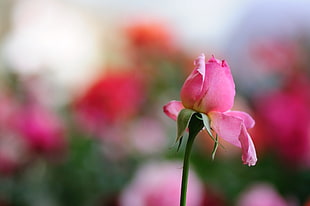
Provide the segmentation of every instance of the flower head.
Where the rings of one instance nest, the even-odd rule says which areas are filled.
[[[171,101],[164,106],[164,112],[172,119],[177,120],[181,110],[184,109],[189,109],[197,113],[203,114],[208,125],[205,126],[211,136],[213,131],[224,140],[242,149],[242,159],[244,164],[248,164],[250,166],[255,165],[257,160],[255,148],[252,140],[247,130],[248,129],[254,127],[255,122],[249,114],[239,111],[230,111],[233,105],[235,93],[235,85],[228,64],[224,61],[220,61],[212,57],[206,64],[204,54],[202,54],[194,61],[195,68],[186,80],[181,90],[181,101]]]
[[[221,62],[213,57],[206,63],[204,54],[202,54],[194,61],[195,68],[186,80],[181,90],[181,98],[183,105],[187,108],[193,109],[198,112],[207,113],[211,111],[218,111],[223,112],[228,110],[232,108],[234,100],[235,92],[235,87],[231,73],[229,68],[226,62],[224,61]]]

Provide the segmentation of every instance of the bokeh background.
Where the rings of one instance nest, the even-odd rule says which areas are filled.
[[[173,99],[179,99],[179,91],[186,77],[193,68],[193,61],[200,53],[226,60],[230,66],[236,83],[237,91],[234,109],[246,111],[256,119],[256,126],[250,131],[258,153],[258,164],[252,168],[241,164],[241,150],[223,142],[216,155],[215,161],[211,161],[212,140],[202,132],[196,140],[191,160],[191,170],[189,183],[188,206],[310,206],[310,1],[225,0],[217,1],[201,0],[183,1],[167,0],[150,1],[66,0],[0,0],[0,206],[178,206],[184,147],[178,152],[175,145],[176,123],[163,114],[161,106]]]

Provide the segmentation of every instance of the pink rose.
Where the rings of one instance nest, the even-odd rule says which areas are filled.
[[[207,113],[211,111],[216,111],[223,112],[228,110],[232,108],[234,101],[235,91],[235,87],[233,79],[229,68],[226,62],[224,61],[221,62],[213,57],[206,63],[204,55],[203,54],[197,58],[194,63],[196,67],[186,80],[181,90],[181,99],[184,106],[186,108],[192,109],[198,112]]]
[[[247,129],[254,127],[255,122],[249,114],[239,111],[230,111],[233,105],[235,93],[235,87],[231,72],[228,64],[224,61],[221,62],[213,57],[206,63],[204,54],[201,54],[195,61],[195,69],[186,80],[181,91],[181,98],[182,102],[173,100],[164,106],[164,112],[172,119],[176,120],[180,111],[185,108],[193,110],[200,113],[206,114],[210,121],[210,126],[213,131],[226,141],[238,147],[242,148],[242,157],[243,163],[251,166],[255,165],[257,160],[255,148]]]

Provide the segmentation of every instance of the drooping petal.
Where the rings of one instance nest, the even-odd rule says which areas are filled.
[[[245,125],[243,123],[242,125],[241,132],[239,137],[240,143],[241,141],[242,155],[242,159],[243,163],[248,165],[249,166],[253,166],[256,164],[257,160],[256,151],[252,140],[249,134],[246,129]]]
[[[254,120],[248,113],[240,111],[227,111],[229,112],[224,112],[227,114],[232,116],[239,117],[244,121],[244,124],[247,129],[253,128],[255,124],[255,121]]]
[[[179,113],[183,108],[184,110],[184,108],[183,104],[179,101],[174,100],[169,102],[165,105],[164,104],[163,110],[165,114],[169,117],[174,120],[176,120]]]
[[[195,105],[193,109],[205,113],[207,113],[211,111],[215,111],[224,112],[232,108],[234,102],[235,92],[235,86],[231,72],[228,64],[224,61],[221,62],[213,57],[206,63],[206,68],[205,79],[201,95]]]
[[[198,98],[200,97],[202,92],[204,79],[205,79],[205,58],[204,54],[201,54],[194,62],[195,68],[185,81],[182,87],[180,95],[183,104],[186,108],[193,109],[194,104],[199,100]]]
[[[211,127],[221,138],[230,143],[238,147],[241,147],[241,144],[239,140],[239,136],[241,131],[242,119],[234,116],[226,115],[224,113],[218,112],[211,112],[207,114],[210,117],[211,121]]]
[[[211,127],[221,138],[230,143],[238,147],[242,148],[242,157],[243,163],[252,166],[256,164],[257,159],[256,155],[256,151],[252,140],[247,130],[246,124],[251,127],[251,124],[245,122],[243,118],[248,115],[242,113],[236,112],[237,113],[231,112],[211,112],[207,115],[211,118]]]

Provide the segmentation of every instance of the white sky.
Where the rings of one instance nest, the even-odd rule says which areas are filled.
[[[216,1],[206,0],[188,0],[184,1],[180,0],[159,0],[155,1],[137,0],[67,0],[70,1],[77,2],[97,9],[98,12],[103,12],[113,18],[126,21],[136,14],[139,15],[145,14],[151,16],[155,16],[167,21],[171,25],[173,26],[173,30],[177,32],[179,37],[184,40],[185,46],[203,48],[208,44],[208,48],[213,47],[217,48],[222,46],[232,30],[236,25],[247,7],[250,1],[242,0],[220,0]]]

